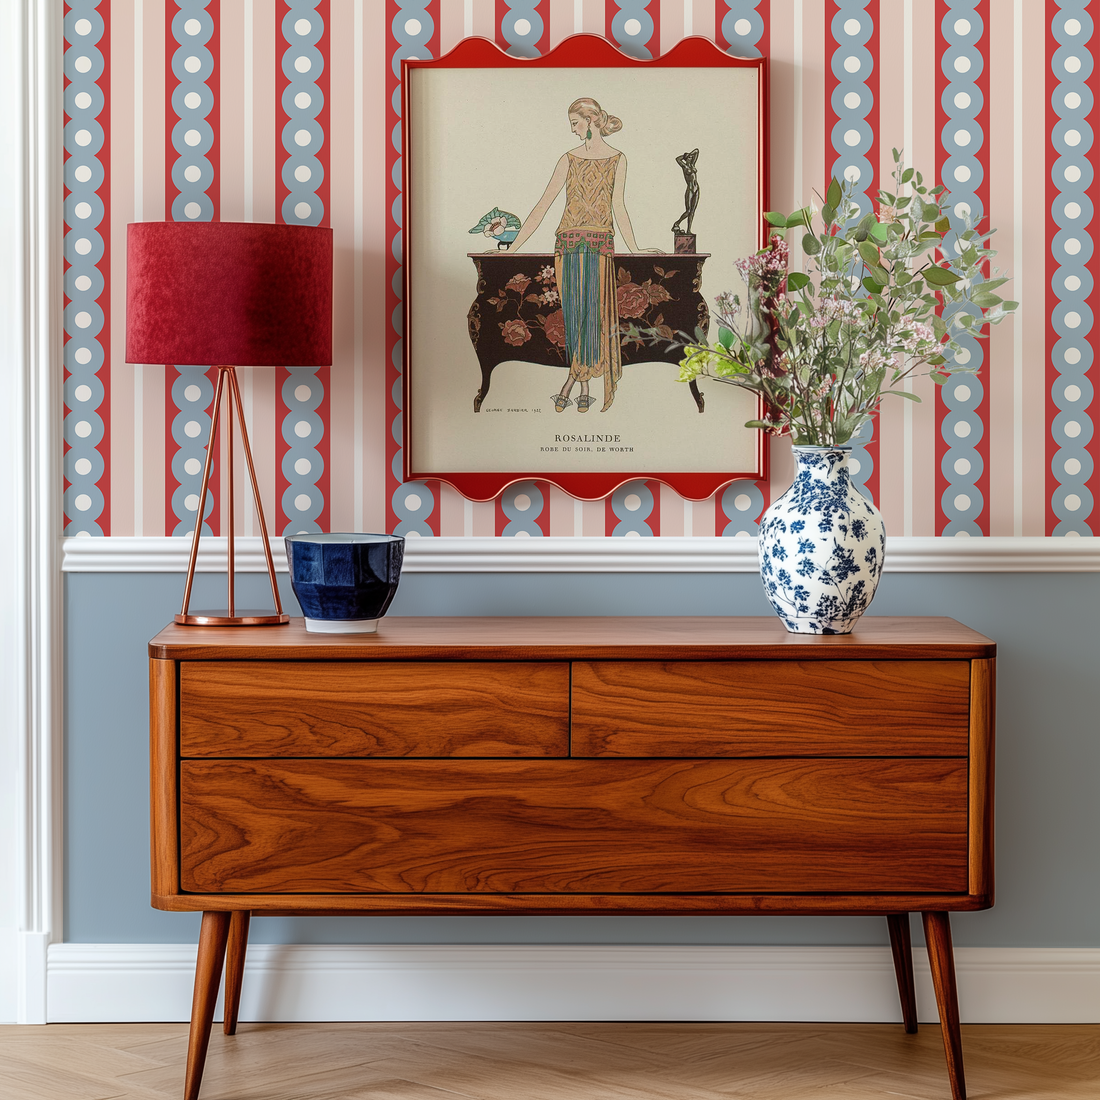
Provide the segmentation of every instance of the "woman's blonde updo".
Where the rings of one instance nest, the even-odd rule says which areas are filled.
[[[592,98],[584,97],[573,102],[570,106],[567,113],[571,115],[577,115],[587,120],[605,137],[622,129],[622,121],[618,118],[610,115],[602,109],[599,103]]]

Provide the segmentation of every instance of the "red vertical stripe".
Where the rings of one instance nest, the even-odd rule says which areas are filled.
[[[1093,252],[1086,266],[1092,280],[1092,289],[1086,301],[1093,318],[1089,335],[1090,345],[1094,350],[1094,361],[1087,373],[1094,386],[1098,373],[1095,363],[1095,350],[1100,344],[1100,275],[1100,255],[1098,251],[1098,242],[1090,226],[1084,231],[1092,237]],[[1093,509],[1087,520],[1094,534],[1098,533],[1098,518],[1100,511],[1097,506],[1100,489],[1100,431],[1096,422],[1097,403],[1095,397],[1083,413],[1092,422],[1093,432],[1086,449],[1092,460],[1092,472],[1086,485],[1093,498]],[[1094,167],[1092,180],[1086,192],[1093,211],[1093,225],[1097,224],[1095,211],[1100,208],[1100,174],[1095,171],[1100,150],[1096,143],[1095,116],[1089,120],[1094,124],[1093,146],[1088,156]],[[1100,85],[1100,78],[1095,67],[1096,55],[1091,48],[1095,40],[1095,35],[1085,47],[1092,54],[1094,67],[1086,82],[1095,104]]]
[[[172,22],[179,9],[178,0],[165,0],[165,27],[166,43],[165,66],[165,219],[172,220],[172,204],[180,193],[173,183],[172,168],[179,155],[173,146],[172,134],[178,118],[172,107],[172,96],[179,82],[173,71],[173,57],[181,45],[173,37]],[[213,32],[206,47],[212,55],[213,64],[211,76],[205,82],[212,94],[213,108],[206,117],[213,131],[212,147],[207,156],[213,170],[212,182],[206,192],[213,204],[213,220],[220,220],[220,110],[219,87],[220,47],[220,0],[211,0],[207,8],[213,22]],[[180,520],[173,511],[172,498],[179,484],[173,472],[173,461],[179,449],[172,432],[173,422],[180,411],[172,399],[172,387],[180,372],[170,363],[166,368],[165,411],[165,536],[172,536]],[[220,534],[219,488],[220,480],[219,457],[216,449],[209,485],[209,498],[215,503],[206,522],[214,536]],[[217,372],[213,368],[205,373],[213,381],[216,392]],[[205,411],[212,416],[213,402]],[[196,522],[204,522],[196,512]]]
[[[71,484],[68,478],[63,473],[63,493],[66,493]],[[67,201],[71,192],[67,185],[63,184],[63,201]],[[71,82],[67,75],[63,75],[63,89],[66,93]],[[67,293],[63,293],[63,308],[67,309],[71,301]],[[71,337],[66,331],[63,335],[63,352]],[[71,265],[68,260],[63,258],[63,277]],[[67,112],[63,111],[63,126],[66,126],[71,119]],[[71,448],[67,441],[63,441],[63,458]],[[67,417],[70,411],[68,404],[63,403],[63,418]],[[63,510],[63,530],[67,526],[69,519],[68,515]],[[71,155],[65,148],[63,154],[63,163],[68,161]],[[63,371],[63,376],[66,383],[71,373],[66,367]],[[64,4],[64,16],[68,15],[71,9],[69,3]],[[63,278],[63,286],[67,286],[67,280]],[[63,463],[63,470],[67,470],[67,463]],[[67,96],[63,95],[63,102],[67,102]],[[70,43],[66,40],[63,45],[67,47]],[[66,224],[64,228],[66,232],[70,227]],[[63,353],[63,363],[67,359]]]
[[[661,55],[660,12],[660,0],[648,0],[646,11],[653,23],[653,32],[646,45],[652,58],[656,58]],[[605,0],[605,35],[610,41],[617,42],[612,32],[612,21],[621,11],[620,4],[612,0]]]
[[[989,71],[989,0],[979,0],[974,10],[982,22],[983,34],[976,47],[983,58],[982,72],[974,82],[981,93],[982,106],[976,118],[983,136],[981,149],[975,154],[983,168],[982,183],[974,190],[983,210],[983,225],[988,227],[989,209]],[[985,358],[980,377],[984,396],[974,412],[983,426],[982,438],[974,446],[982,461],[982,473],[975,484],[983,499],[983,509],[976,522],[984,535],[989,535],[989,385],[990,350],[988,343],[982,343],[981,348]],[[936,0],[936,25],[940,52],[936,66],[936,128],[937,138],[936,171],[937,183],[943,182],[943,170],[947,157],[941,135],[949,117],[943,105],[944,92],[951,82],[944,73],[941,59],[947,45],[943,32],[944,21],[952,11],[946,0]],[[943,437],[942,424],[949,411],[940,387],[936,387],[936,464],[935,473],[936,495],[936,535],[942,535],[949,521],[943,511],[941,500],[950,483],[943,472],[943,460],[950,447]]]
[[[399,88],[400,63],[396,59],[397,42],[392,33],[392,25],[400,10],[396,0],[386,0],[386,32],[388,40],[386,82],[386,134],[385,163],[386,195],[386,264],[387,272],[386,295],[386,424],[388,428],[402,412],[393,398],[394,387],[400,377],[400,371],[394,363],[395,353],[399,351],[401,338],[391,322],[401,305],[401,296],[395,289],[395,281],[401,266],[400,259],[394,255],[394,248],[400,246],[399,228],[393,219],[392,212],[401,192],[394,180],[395,169],[399,167],[400,155],[394,145],[392,136],[402,121],[394,105],[394,94]],[[392,431],[386,430],[386,468],[384,472],[386,488],[386,531],[393,532],[399,520],[392,506],[392,499],[401,478],[394,475],[394,461],[401,447]]]
[[[104,536],[111,536],[111,346],[112,342],[111,319],[111,219],[110,190],[111,168],[111,101],[110,97],[111,57],[110,49],[111,35],[110,5],[101,3],[98,8],[105,28],[98,44],[104,63],[103,74],[99,82],[104,102],[98,117],[104,136],[102,148],[98,156],[103,168],[103,181],[97,191],[103,205],[103,217],[98,229],[104,248],[102,260],[98,266],[103,278],[103,288],[97,300],[105,319],[98,339],[103,351],[103,364],[97,374],[103,387],[103,397],[96,411],[103,424],[103,436],[98,448],[103,460],[104,468],[97,484],[103,496],[103,509],[98,521]]]
[[[321,71],[314,80],[322,98],[322,108],[316,117],[324,137],[316,156],[322,167],[322,182],[314,192],[323,209],[321,225],[330,225],[330,57],[331,51],[330,0],[320,0],[315,9],[324,29],[315,46],[322,57]],[[291,10],[287,0],[279,0],[276,6],[275,67],[276,128],[275,136],[276,220],[284,224],[283,207],[290,192],[283,179],[283,167],[290,155],[284,146],[283,135],[290,119],[283,106],[284,94],[290,82],[283,70],[283,59],[289,45],[281,29]],[[316,522],[322,531],[328,531],[330,520],[331,390],[331,368],[323,367],[316,371],[316,383],[322,389],[322,399],[315,411],[322,424],[322,436],[313,446],[321,457],[322,472],[315,484],[323,503]],[[290,484],[284,473],[284,459],[290,447],[284,437],[283,426],[290,409],[282,398],[284,384],[290,375],[286,368],[278,368],[276,377],[278,409],[275,444],[276,456],[276,531],[284,531],[291,522],[283,507],[284,496]]]
[[[879,0],[869,0],[866,8],[872,25],[872,32],[866,46],[872,57],[872,70],[865,82],[872,96],[872,106],[867,118],[872,134],[872,145],[867,157],[872,167],[873,175],[865,189],[874,209],[877,194],[881,187],[879,176],[879,108],[880,86],[880,21]],[[864,481],[873,502],[880,503],[880,474],[879,467],[880,455],[879,422],[875,419],[873,437],[864,448],[872,463],[872,469]]]
[[[761,36],[756,45],[760,55],[766,57],[770,56],[770,14],[771,0],[757,0],[756,10],[763,22],[763,28]],[[730,10],[728,0],[715,0],[714,6],[715,12],[715,43],[728,52],[731,48],[731,43],[725,36],[723,32],[723,20]]]
[[[402,338],[390,319],[400,315],[401,295],[394,287],[400,283],[401,258],[401,228],[389,213],[387,220],[386,265],[387,274],[386,305],[387,326],[386,335],[387,365],[386,423],[392,426],[403,412],[392,397],[403,368],[396,365],[394,359],[402,354]],[[389,44],[386,80],[386,131],[389,136],[385,158],[387,211],[392,211],[401,194],[401,188],[394,181],[395,170],[400,177],[400,154],[394,144],[393,135],[400,131],[401,119],[394,105],[394,97],[400,86],[400,63],[395,56],[398,46],[391,29],[395,19],[401,10],[396,0],[386,0],[387,38]],[[392,531],[400,521],[392,506],[393,496],[401,482],[401,476],[394,473],[394,462],[402,446],[392,430],[387,432],[386,447],[387,530]],[[428,53],[433,57],[439,57],[439,0],[429,0],[424,9],[431,20],[433,32],[428,44]],[[435,496],[436,506],[426,521],[434,534],[439,535],[439,482],[426,482]]]
[[[647,480],[646,485],[652,494],[653,502],[653,509],[647,522],[656,537],[661,534],[661,482],[654,480]]]
[[[540,56],[546,53],[549,48],[550,36],[549,31],[550,9],[550,0],[538,0],[535,9],[542,22],[542,33],[538,41],[535,45],[535,49]],[[511,12],[512,8],[508,0],[495,0],[495,11],[494,34],[495,42],[501,49],[506,50],[510,48],[510,44],[503,34],[503,25],[505,17]],[[433,50],[433,56],[438,56],[437,50]]]
[[[1059,267],[1050,245],[1059,230],[1053,218],[1053,207],[1060,191],[1052,179],[1053,166],[1058,157],[1050,137],[1059,119],[1053,108],[1053,98],[1059,83],[1053,72],[1052,58],[1059,45],[1053,34],[1053,21],[1061,7],[1055,0],[1046,0],[1046,99],[1047,132],[1045,185],[1046,251],[1046,376],[1045,399],[1046,408],[1045,479],[1046,536],[1051,536],[1059,520],[1053,510],[1052,501],[1060,483],[1053,473],[1053,460],[1059,448],[1053,437],[1051,426],[1059,411],[1053,399],[1053,389],[1060,373],[1053,363],[1053,348],[1059,338],[1051,320],[1060,300],[1054,290],[1054,279]]]

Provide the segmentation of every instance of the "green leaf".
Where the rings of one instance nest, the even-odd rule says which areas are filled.
[[[970,300],[976,305],[982,308],[991,308],[1000,304],[1002,300],[1000,297],[994,294],[983,292],[978,292],[971,295]]]
[[[862,279],[862,285],[873,295],[880,295],[885,285],[877,282],[869,276]]]
[[[860,256],[868,265],[875,266],[879,265],[880,260],[878,247],[871,242],[865,240],[859,244],[858,249]]]
[[[1002,303],[1002,307],[1005,312],[1009,312],[1014,311],[1019,308],[1019,302],[1006,300]]]
[[[935,227],[936,231],[942,234],[946,233],[951,229],[950,220],[946,215],[935,222]]]
[[[745,427],[765,430],[773,428],[777,425],[768,421],[758,420],[750,420],[744,424]]]
[[[734,336],[732,331],[722,326],[719,326],[718,333],[718,342],[725,350],[729,351],[733,342]]]
[[[805,254],[811,256],[818,255],[821,251],[821,244],[818,238],[812,233],[807,233],[803,236],[802,243],[802,249]]]
[[[862,218],[857,225],[854,234],[854,239],[858,242],[862,242],[867,239],[871,225],[875,223],[876,219],[873,213],[869,213]]]
[[[889,285],[889,274],[884,268],[879,265],[872,265],[870,268],[871,277],[877,282],[881,283],[884,287]]]
[[[937,241],[941,240],[941,235],[936,232],[925,232],[920,234],[919,240],[924,241]]]
[[[886,393],[893,394],[919,404],[921,400],[921,398],[915,394],[905,390],[896,389],[887,390]]]
[[[942,267],[932,266],[920,272],[926,283],[935,286],[950,286],[958,281],[959,275]]]
[[[822,218],[826,225],[831,226],[835,223],[837,214],[836,208],[828,204],[821,210]]]
[[[887,225],[875,222],[869,229],[869,238],[882,246],[888,242],[888,234]]]
[[[842,196],[841,186],[838,180],[834,176],[831,180],[827,190],[826,199],[827,205],[835,209],[840,204]]]
[[[778,212],[766,212],[764,216],[766,221],[771,225],[780,228],[785,228],[787,224],[786,216]]]
[[[942,385],[949,379],[950,375],[944,372],[930,372],[929,376],[935,384]]]
[[[904,171],[901,178],[901,182],[904,184],[909,183],[912,179],[914,175],[914,169],[911,167]]]
[[[809,227],[809,207],[804,207],[788,216],[786,220],[786,228],[792,228],[798,226],[804,226]]]
[[[933,222],[940,218],[940,211],[938,205],[931,203],[925,203],[922,207],[922,214],[923,220]]]
[[[804,273],[795,271],[790,273],[787,278],[788,291],[798,291],[810,285],[812,280]]]

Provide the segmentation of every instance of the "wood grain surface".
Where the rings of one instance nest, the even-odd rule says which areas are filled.
[[[622,660],[707,660],[964,659],[996,657],[996,644],[981,634],[947,617],[863,616],[852,633],[841,637],[789,634],[776,617],[468,617],[426,618],[387,616],[380,621],[376,635],[332,635],[307,633],[302,619],[294,618],[289,625],[242,629],[212,627],[199,630],[172,624],[150,642],[149,657],[182,660]]]
[[[228,662],[182,662],[180,676],[181,753],[184,757],[345,756],[470,756],[495,757],[569,756],[569,665],[564,662]]]
[[[972,662],[969,763],[969,889],[972,894],[987,897],[989,904],[993,905],[994,877],[995,706],[996,688],[996,662],[991,660],[976,660]]]
[[[572,678],[572,756],[577,757],[616,756],[676,757],[683,756],[733,757],[771,755],[864,756],[965,756],[968,750],[970,663],[966,661],[832,661],[778,661],[574,662]]]
[[[964,760],[852,760],[640,761],[607,759],[543,761],[435,760],[184,761],[181,765],[181,883],[186,891],[550,893],[965,891],[967,883],[967,770]]]
[[[900,910],[909,912],[928,911],[972,912],[990,908],[987,900],[962,892],[807,893],[653,893],[649,894],[447,893],[342,894],[328,893],[181,893],[151,897],[154,908],[175,912],[251,910],[253,916],[500,915],[597,915],[618,914],[673,915],[859,915],[879,916]]]
[[[178,796],[177,695],[177,665],[174,661],[151,660],[149,670],[150,710],[150,845],[152,894],[159,895],[174,893],[179,889],[177,800]]]

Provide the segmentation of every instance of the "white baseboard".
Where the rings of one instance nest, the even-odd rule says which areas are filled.
[[[396,945],[312,946],[253,945],[249,948],[241,1010],[242,1021],[440,1021],[567,1020],[899,1022],[901,1011],[888,947],[506,945],[476,946]],[[195,957],[193,945],[56,944],[48,950],[48,1017],[51,1022],[183,1021],[189,1018]],[[958,948],[956,958],[962,1020],[975,1023],[1100,1023],[1100,949]],[[932,1023],[938,1018],[925,956],[915,950],[919,1019]]]
[[[441,537],[406,539],[403,572],[458,573],[520,573],[533,572],[704,573],[759,572],[756,538],[688,537],[628,538],[539,538]],[[884,569],[888,572],[1100,572],[1100,540],[1088,538],[1005,537],[961,538],[888,536]],[[76,537],[63,539],[63,572],[186,572],[190,539],[114,536],[104,538]],[[235,566],[239,572],[262,572],[267,569],[260,538],[235,539]],[[228,541],[224,537],[201,539],[198,571],[225,572]],[[287,572],[285,548],[281,537],[269,540],[277,571]]]
[[[13,927],[0,927],[0,1025],[15,1023],[18,1018],[18,998],[17,994],[18,974],[18,930]]]

